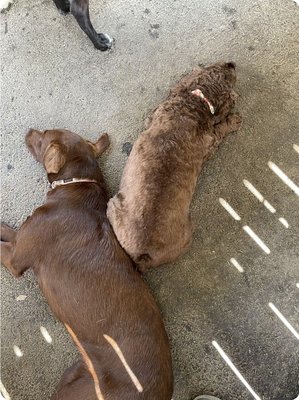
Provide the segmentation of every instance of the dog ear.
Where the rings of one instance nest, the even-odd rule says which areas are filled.
[[[48,145],[44,154],[43,159],[44,166],[48,174],[53,173],[58,173],[64,165],[66,161],[66,158],[64,154],[60,145],[56,143],[52,143]]]
[[[94,143],[87,141],[87,142],[91,147],[94,153],[95,157],[98,157],[109,147],[110,143],[109,137],[106,132],[100,136],[100,138]]]
[[[42,156],[41,151],[42,143],[43,133],[37,130],[31,129],[30,129],[26,135],[25,140],[27,147],[37,161],[42,162]]]

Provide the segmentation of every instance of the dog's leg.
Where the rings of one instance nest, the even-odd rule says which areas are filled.
[[[16,277],[20,277],[24,271],[29,268],[23,263],[25,262],[24,257],[18,255],[18,251],[16,251],[17,236],[17,232],[5,224],[1,223],[1,240],[0,244],[1,248],[1,263]]]
[[[1,223],[1,241],[6,242],[12,242],[15,240],[17,232],[13,229],[11,228],[7,225],[3,223]]]
[[[12,258],[13,260],[14,249],[14,245],[10,242],[5,242],[1,241],[0,250],[1,248],[1,264],[3,264],[11,273],[13,276],[17,277],[21,276],[21,274],[13,265]]]
[[[242,119],[239,114],[235,113],[236,114],[229,114],[226,119],[215,125],[214,126],[212,135],[206,135],[204,138],[206,150],[206,153],[204,157],[204,161],[210,158],[210,157],[214,152],[227,134],[239,130],[242,124]]]
[[[89,0],[70,0],[70,5],[71,3],[70,9],[72,14],[73,14],[82,30],[83,30],[90,39],[96,48],[102,51],[105,51],[111,48],[113,40],[107,35],[102,33],[97,33],[94,28],[90,20],[89,11]]]
[[[96,395],[93,382],[89,373],[84,365],[83,361],[79,361],[66,370],[63,375],[50,400],[72,400],[95,399]]]
[[[238,131],[240,128],[242,124],[242,117],[237,113],[232,113],[234,114],[229,114],[224,122],[224,127],[225,125],[224,131],[225,129],[224,136],[229,133]]]
[[[59,11],[65,14],[70,12],[70,4],[69,0],[53,0],[55,4]]]

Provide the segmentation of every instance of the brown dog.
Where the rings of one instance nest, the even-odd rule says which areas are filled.
[[[142,271],[176,259],[189,248],[192,238],[192,227],[189,210],[198,175],[204,162],[213,152],[227,134],[240,128],[241,120],[239,115],[231,113],[237,96],[233,89],[236,80],[235,63],[225,63],[197,69],[182,79],[177,86],[172,89],[168,98],[154,110],[146,125],[146,129],[140,136],[135,143],[124,170],[119,191],[108,203],[107,215],[122,246]]]
[[[17,232],[5,225],[1,225],[1,262],[18,278],[29,266],[34,270],[40,286],[56,317],[64,324],[78,348],[83,358],[65,372],[52,398],[56,400],[170,400],[172,393],[172,372],[169,346],[162,319],[157,306],[147,287],[116,239],[106,216],[107,198],[104,181],[96,160],[109,144],[108,136],[104,135],[94,144],[69,131],[63,130],[51,130],[44,133],[32,129],[26,136],[26,144],[35,158],[44,164],[52,189],[48,192],[46,204],[36,209]]]

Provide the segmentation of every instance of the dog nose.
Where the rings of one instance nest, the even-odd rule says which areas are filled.
[[[231,61],[231,62],[226,63],[226,67],[235,69],[236,67],[236,63]]]

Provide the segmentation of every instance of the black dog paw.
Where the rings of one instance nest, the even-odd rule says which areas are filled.
[[[102,51],[104,51],[108,50],[112,47],[114,40],[107,35],[108,34],[99,33],[97,37],[96,41],[94,41],[94,46],[98,49]]]
[[[61,9],[58,9],[58,11],[60,15],[65,16],[70,12],[70,10],[66,11]]]

